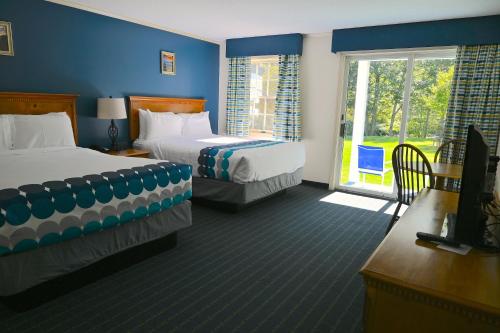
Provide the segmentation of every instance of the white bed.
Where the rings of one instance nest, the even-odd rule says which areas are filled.
[[[305,152],[304,143],[294,142],[292,143],[282,143],[253,149],[237,150],[231,158],[235,161],[229,165],[229,174],[233,175],[230,180],[236,183],[245,183],[261,181],[286,173],[293,173],[303,167],[305,162]],[[193,176],[200,177],[197,166],[200,152],[203,148],[234,143],[249,142],[256,139],[213,135],[212,136],[194,137],[188,137],[178,136],[155,140],[137,140],[133,143],[135,148],[148,150],[155,159],[168,160],[193,165]]]
[[[91,280],[105,272],[112,273],[115,268],[131,264],[138,259],[176,244],[176,231],[191,225],[191,206],[189,199],[192,193],[191,166],[150,159],[112,156],[88,149],[76,147],[76,95],[16,93],[0,93],[0,300],[24,309],[36,305],[37,301],[58,294],[65,287]],[[125,252],[130,261],[117,258]]]
[[[109,171],[143,166],[156,162],[146,158],[132,158],[108,155],[89,149],[78,147],[48,147],[44,148],[19,149],[4,151],[0,151],[0,170],[2,170],[2,175],[10,175],[0,177],[0,189],[11,188],[16,188],[22,185],[31,184],[40,184],[47,181],[62,180],[69,178],[92,174],[98,174]]]
[[[130,96],[129,133],[134,147],[150,151],[150,158],[173,160],[191,165],[193,169],[193,197],[215,202],[243,205],[285,190],[302,182],[302,174],[305,161],[305,148],[303,143],[291,143],[268,140],[261,140],[213,135],[208,120],[208,113],[204,111],[205,100],[196,99]],[[183,128],[179,130],[179,117],[184,118]],[[207,124],[201,123],[202,118]],[[185,125],[191,120],[190,126]]]

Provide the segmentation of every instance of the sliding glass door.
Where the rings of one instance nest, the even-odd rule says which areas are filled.
[[[423,151],[431,161],[442,136],[444,122],[454,65],[455,49],[407,52],[394,52],[383,54],[351,55],[346,57],[345,79],[341,134],[338,148],[340,152],[337,167],[337,188],[387,197],[393,197],[395,193],[391,160],[392,149],[400,143],[408,142],[415,145]]]

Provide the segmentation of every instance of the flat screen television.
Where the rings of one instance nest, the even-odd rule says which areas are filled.
[[[485,184],[489,160],[489,147],[487,142],[480,129],[473,125],[469,125],[468,130],[461,182],[461,186],[457,214],[455,215],[448,215],[448,224],[453,224],[448,226],[448,230],[453,234],[448,236],[459,242],[475,246],[483,246],[486,221],[486,217],[482,208],[482,200]]]

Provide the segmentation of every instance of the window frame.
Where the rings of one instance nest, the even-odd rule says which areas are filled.
[[[451,59],[456,57],[457,46],[447,46],[443,47],[416,48],[402,49],[396,49],[365,51],[347,51],[337,53],[340,57],[339,65],[341,69],[338,74],[339,88],[337,96],[338,100],[336,107],[336,116],[337,122],[341,126],[335,126],[333,144],[336,148],[336,152],[332,156],[331,162],[333,166],[330,173],[329,188],[343,190],[352,193],[372,195],[378,197],[393,199],[396,197],[396,191],[393,187],[393,193],[387,194],[367,189],[361,189],[345,186],[341,184],[342,154],[344,147],[344,139],[341,135],[341,128],[345,121],[348,80],[349,71],[348,65],[351,60],[357,61],[364,60],[388,60],[405,59],[408,61],[405,81],[404,95],[403,100],[404,104],[401,122],[402,122],[399,139],[401,143],[405,141],[406,135],[407,118],[411,94],[414,64],[415,60],[438,58],[442,59],[447,58]]]

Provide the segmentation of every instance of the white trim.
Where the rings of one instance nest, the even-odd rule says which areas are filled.
[[[162,26],[149,22],[141,20],[126,16],[114,14],[109,11],[100,9],[86,5],[84,5],[68,0],[45,0],[45,1],[78,9],[121,20],[145,26],[156,29],[161,30],[180,35],[204,41],[220,45],[222,41],[214,40],[193,34],[169,28],[169,27]]]
[[[399,59],[407,61],[407,66],[406,71],[401,124],[399,139],[401,144],[406,138],[406,132],[407,120],[413,76],[414,63],[415,59],[428,58],[455,58],[456,54],[456,47],[433,47],[431,48],[393,49],[387,50],[365,51],[341,52],[337,53],[341,56],[340,66],[344,66],[344,70],[340,72],[339,82],[342,84],[342,91],[339,95],[338,114],[338,123],[340,126],[340,121],[343,114],[345,120],[348,77],[348,67],[347,65],[349,61],[375,60],[394,60]],[[397,195],[397,190],[395,182],[393,182],[393,194],[382,193],[366,189],[356,188],[340,185],[344,139],[339,138],[338,128],[335,129],[334,146],[336,149],[334,156],[334,167],[330,179],[329,186],[331,190],[337,189],[360,194],[367,194],[391,198]]]
[[[379,198],[393,200],[397,199],[397,194],[389,193],[391,192],[376,191],[368,189],[365,189],[353,187],[339,185],[334,189],[341,191],[349,193],[357,194],[362,195],[367,195]]]
[[[344,139],[339,137],[340,133],[340,127],[342,123],[342,117],[344,114],[344,124],[345,122],[345,109],[344,107],[347,94],[348,76],[348,67],[346,64],[346,56],[341,54],[338,65],[340,70],[339,69],[338,79],[337,104],[335,112],[336,115],[335,120],[335,125],[333,129],[334,134],[333,139],[333,146],[335,150],[332,156],[331,166],[333,166],[333,169],[330,175],[329,184],[329,189],[334,190],[337,188],[340,182],[340,171],[342,167],[342,155]]]
[[[332,31],[328,32],[312,33],[302,33],[303,37],[323,37],[327,36],[332,35]]]

